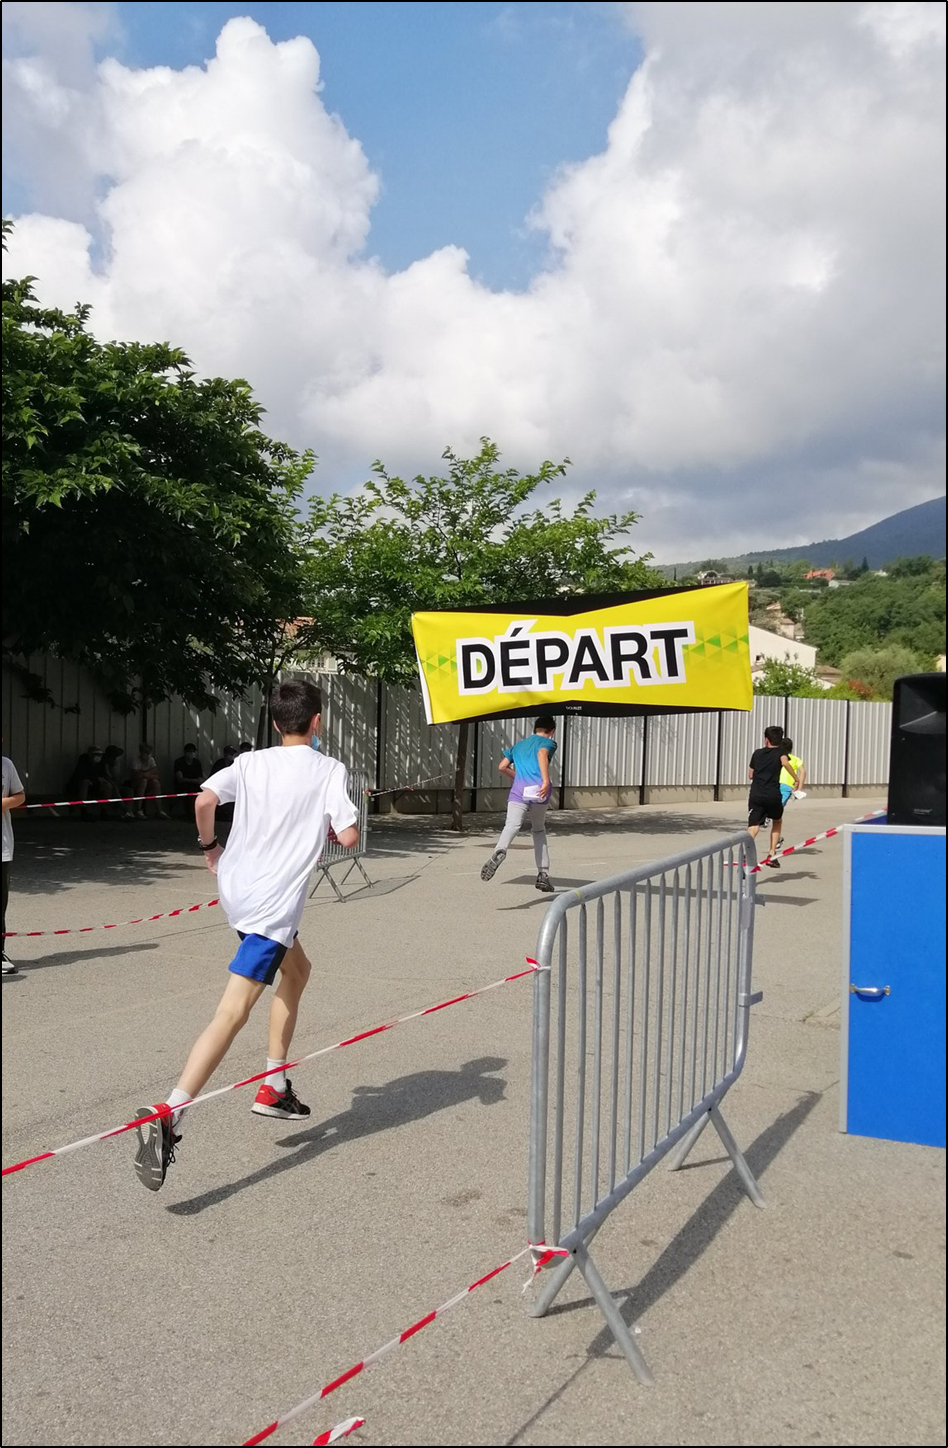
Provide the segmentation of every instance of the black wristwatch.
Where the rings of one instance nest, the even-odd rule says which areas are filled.
[[[200,849],[204,852],[209,852],[218,846],[219,842],[217,835],[208,843],[204,843],[199,836],[197,842]]]

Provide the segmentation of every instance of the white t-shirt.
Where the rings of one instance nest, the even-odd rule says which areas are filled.
[[[239,932],[258,934],[290,946],[299,927],[310,875],[323,849],[330,822],[336,834],[357,822],[358,812],[349,797],[347,771],[341,762],[304,746],[282,746],[239,755],[231,765],[208,778],[203,787],[213,791],[221,802],[236,805],[228,842],[218,864],[219,898],[230,925]]]
[[[5,798],[23,791],[23,785],[11,760],[7,756],[2,756],[2,791]],[[2,862],[6,863],[12,861],[14,852],[14,838],[12,817],[10,811],[4,810],[2,814]]]

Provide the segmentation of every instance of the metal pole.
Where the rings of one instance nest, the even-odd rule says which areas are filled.
[[[649,715],[643,715],[643,723],[642,772],[639,793],[639,805],[645,805],[647,797],[648,748],[648,737]]]
[[[851,700],[846,700],[845,717],[844,749],[842,798],[849,798],[850,772],[851,724]]]
[[[562,741],[560,772],[560,783],[558,793],[558,807],[561,811],[565,808],[567,781],[569,730],[569,716],[564,714],[562,722]]]
[[[471,801],[471,812],[476,813],[477,808],[480,746],[480,721],[475,721],[472,748],[472,778]]]
[[[723,711],[718,711],[716,754],[716,767],[714,791],[714,802],[720,802],[722,797],[723,749]]]
[[[384,686],[381,678],[377,678],[376,721],[376,744],[375,785],[376,793],[373,797],[373,809],[375,813],[379,813],[380,807],[380,797],[378,792],[382,790],[383,774],[383,692]]]

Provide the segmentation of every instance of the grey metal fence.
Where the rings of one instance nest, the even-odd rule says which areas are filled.
[[[750,1006],[761,997],[751,991],[755,847],[749,834],[744,833],[563,894],[550,905],[540,929],[536,955],[540,970],[535,980],[527,1230],[532,1244],[554,1243],[570,1254],[552,1270],[531,1311],[544,1316],[574,1268],[580,1271],[639,1381],[651,1382],[650,1372],[589,1253],[591,1241],[610,1214],[666,1155],[674,1151],[672,1166],[680,1167],[709,1120],[714,1125],[750,1198],[762,1206],[760,1190],[720,1113],[721,1102],[742,1071],[747,1051]]]
[[[310,899],[324,880],[328,882],[338,899],[344,902],[346,898],[341,887],[345,884],[353,870],[358,870],[366,884],[371,887],[372,883],[361,862],[368,852],[369,785],[364,774],[355,773],[349,775],[349,794],[358,810],[358,840],[355,847],[346,849],[333,838],[328,838],[314,872],[315,879],[310,892]],[[345,871],[340,881],[332,873],[334,866],[345,866]]]
[[[735,799],[746,790],[747,761],[769,723],[784,726],[807,767],[808,787],[845,794],[886,788],[891,705],[818,699],[756,698],[751,712],[640,718],[564,718],[559,727],[555,801],[562,808],[600,808],[675,799]],[[195,742],[208,768],[226,744],[255,738],[262,698],[258,691],[245,701],[222,698],[216,712],[196,712],[177,699],[149,708],[145,716],[118,716],[87,671],[47,656],[29,660],[58,707],[28,697],[22,678],[3,667],[2,717],[5,746],[33,798],[58,798],[80,755],[91,743],[119,745],[130,759],[141,737],[151,742],[166,789],[170,787],[173,763],[186,742]],[[457,739],[457,726],[430,726],[425,722],[419,693],[351,675],[328,673],[314,676],[324,693],[323,743],[326,751],[366,774],[375,789],[387,792],[381,806],[441,812],[449,810]],[[484,721],[471,729],[465,781],[470,794],[466,804],[481,811],[504,808],[506,789],[496,770],[502,748],[531,729],[531,720]],[[422,780],[429,782],[423,790],[402,791]]]

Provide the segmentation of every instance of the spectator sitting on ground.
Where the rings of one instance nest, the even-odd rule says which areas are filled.
[[[191,743],[185,745],[183,755],[174,761],[174,791],[181,794],[196,795],[201,789],[205,776],[203,765],[198,755],[197,746]],[[193,817],[194,798],[181,799],[183,817],[189,818]]]
[[[140,745],[136,756],[132,763],[133,794],[137,796],[158,795],[161,789],[157,765],[150,744],[144,741]],[[133,806],[133,818],[144,818],[143,800],[139,799]],[[168,819],[167,812],[156,802],[156,818]]]
[[[237,756],[238,751],[234,746],[226,745],[221,758],[217,760],[212,769],[212,774],[216,774],[222,770],[230,767]],[[217,814],[217,819],[225,821],[233,820],[234,808],[232,803],[220,805]]]
[[[105,797],[111,792],[111,782],[104,764],[102,751],[97,745],[92,745],[79,758],[66,787],[67,798],[85,800]],[[85,819],[93,817],[80,807],[80,818]]]
[[[126,773],[126,769],[122,762],[125,756],[125,751],[117,745],[108,745],[102,757],[102,765],[108,784],[107,794],[116,798],[131,793],[131,785]],[[117,804],[113,807],[109,807],[113,818],[131,819],[131,812],[127,805]]]
[[[223,750],[222,756],[214,763],[211,773],[216,773],[223,769],[228,768],[233,762],[237,754],[237,749],[231,745],[226,745]]]

